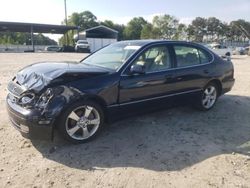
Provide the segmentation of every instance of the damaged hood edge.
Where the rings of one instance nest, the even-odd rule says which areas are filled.
[[[43,62],[41,63],[37,63],[26,67],[18,72],[16,76],[16,81],[23,87],[27,90],[35,90],[33,91],[38,92],[40,91],[55,79],[65,74],[79,74],[81,75],[88,74],[98,75],[110,72],[107,69],[99,67],[84,64],[75,62]]]

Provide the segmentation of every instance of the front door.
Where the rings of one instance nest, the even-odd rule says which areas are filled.
[[[139,55],[134,62],[132,62],[130,66],[128,66],[126,70],[122,73],[120,81],[120,88],[119,103],[122,105],[128,104],[132,104],[149,101],[156,99],[164,98],[167,95],[173,92],[174,88],[174,84],[173,80],[174,76],[174,70],[172,70],[173,63],[173,59],[171,56],[171,50],[165,45],[159,45],[150,47],[145,50]],[[132,65],[140,65],[144,66],[145,70],[145,74],[130,74],[130,69]]]

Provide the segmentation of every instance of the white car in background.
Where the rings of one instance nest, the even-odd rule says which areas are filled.
[[[85,52],[89,53],[90,51],[90,46],[87,40],[78,40],[75,46],[75,51],[78,52]]]
[[[222,57],[230,57],[232,54],[232,49],[231,49],[224,45],[222,45],[218,43],[214,43],[206,45],[214,52],[218,55]]]
[[[248,47],[245,47],[246,54],[250,56],[250,46],[246,46]]]
[[[233,55],[243,55],[247,54],[247,49],[243,47],[236,47],[233,51]]]

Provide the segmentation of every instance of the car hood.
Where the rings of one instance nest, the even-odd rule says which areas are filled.
[[[89,44],[77,44],[77,46],[89,46]]]
[[[41,62],[39,63],[33,64],[26,67],[19,71],[16,76],[16,81],[21,85],[27,90],[33,90],[36,92],[42,91],[41,90],[55,79],[62,76],[63,75],[67,74],[69,76],[71,75],[75,77],[86,77],[95,76],[108,73],[109,71],[110,70],[104,68],[91,65],[77,62]]]

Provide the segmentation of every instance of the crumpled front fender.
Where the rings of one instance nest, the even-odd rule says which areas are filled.
[[[50,118],[56,120],[57,117],[61,114],[62,110],[66,109],[69,105],[78,100],[84,97],[86,94],[74,88],[65,86],[60,86],[54,89],[56,90],[60,90],[60,92],[58,93],[56,92],[52,98],[51,98],[46,107],[43,111],[43,113],[46,118]]]

